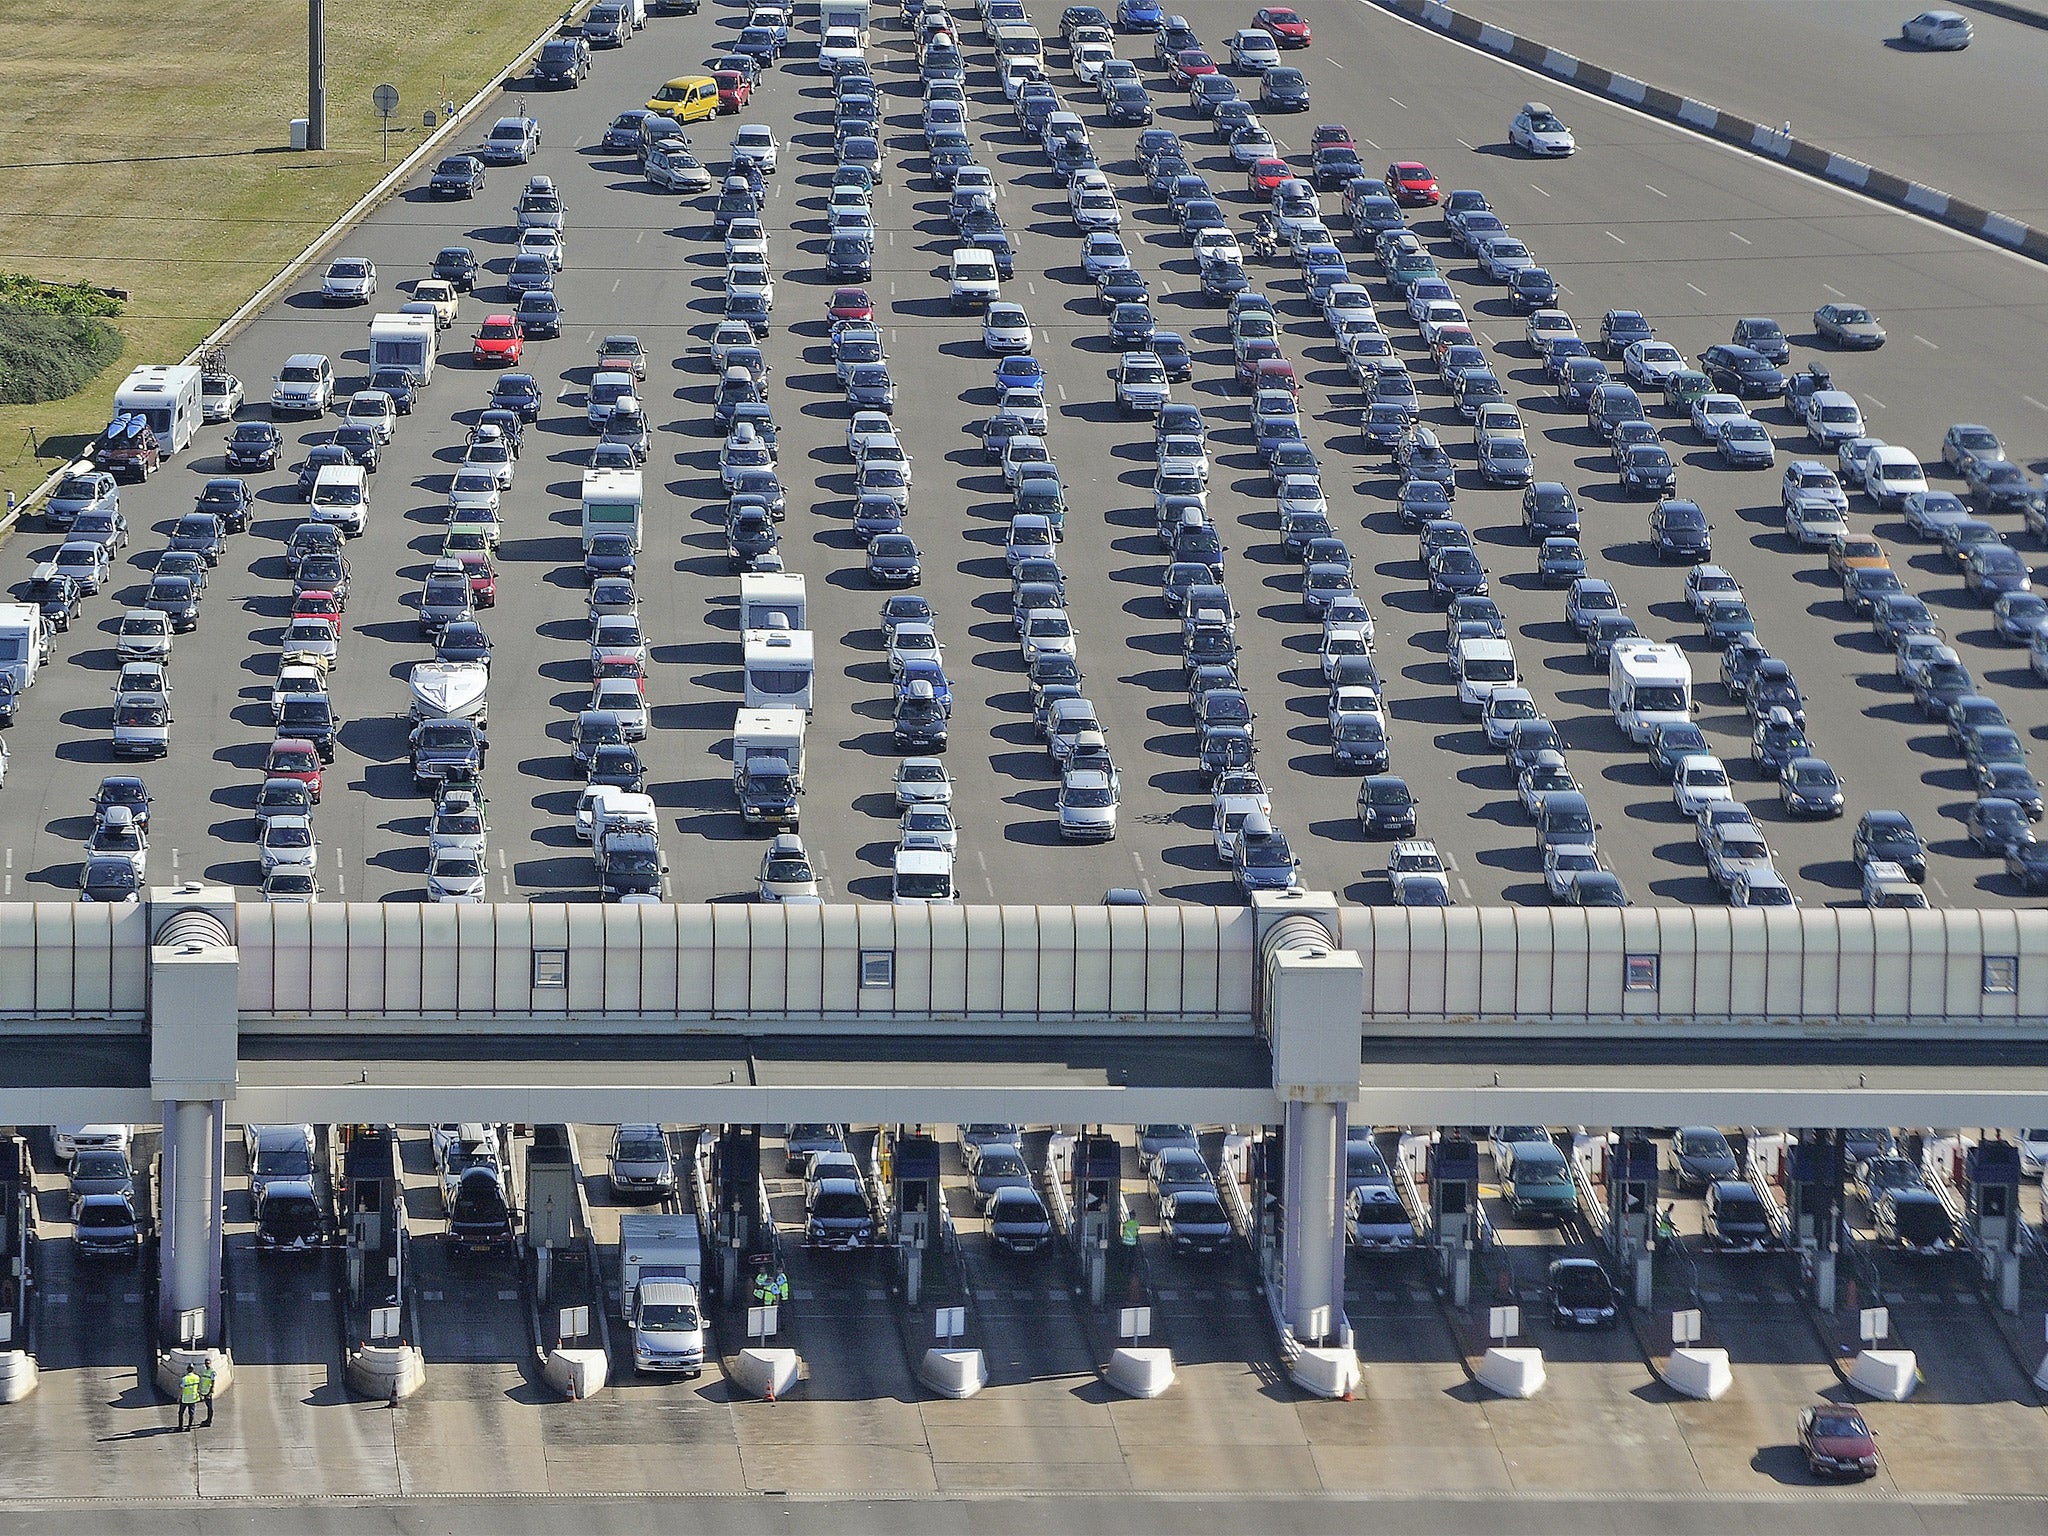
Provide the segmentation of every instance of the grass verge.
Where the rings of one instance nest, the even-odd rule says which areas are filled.
[[[112,27],[99,7],[52,8],[38,0],[0,0],[0,58],[8,59],[9,109],[0,115],[0,269],[50,281],[127,289],[132,298],[114,323],[125,342],[122,364],[177,361],[372,186],[385,169],[372,89],[388,81],[401,93],[390,150],[394,162],[420,141],[422,112],[446,99],[465,100],[564,9],[564,0],[494,0],[490,5],[421,5],[412,0],[354,0],[327,6],[327,151],[291,153],[288,122],[306,111],[305,7],[276,0],[234,0],[154,11],[139,28]],[[0,485],[24,493],[104,426],[123,367],[113,366],[62,402],[0,407]]]

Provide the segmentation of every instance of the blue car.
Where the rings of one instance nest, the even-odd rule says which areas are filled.
[[[533,375],[522,373],[509,373],[500,375],[490,398],[492,408],[512,410],[524,423],[537,420],[542,400],[542,391]]]
[[[1119,0],[1116,16],[1118,30],[1128,33],[1157,33],[1163,24],[1165,14],[1162,7],[1153,0]]]
[[[904,514],[902,506],[892,495],[871,493],[859,497],[855,505],[853,520],[854,531],[864,544],[881,535],[903,532]]]
[[[1045,367],[1033,356],[1027,353],[1007,356],[998,363],[994,371],[998,389],[1019,388],[1029,390],[1042,390],[1046,377]]]

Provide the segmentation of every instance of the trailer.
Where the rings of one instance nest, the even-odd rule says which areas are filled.
[[[114,394],[113,415],[140,416],[153,433],[165,459],[175,455],[190,443],[203,421],[202,370],[194,365],[148,365],[134,369]]]
[[[437,324],[434,316],[421,313],[387,313],[374,316],[369,323],[369,361],[371,370],[388,367],[404,368],[419,387],[431,383],[436,363]]]
[[[736,719],[733,741],[733,783],[743,820],[751,825],[795,826],[799,818],[799,797],[803,789],[803,756],[806,716],[800,709],[741,708]]]

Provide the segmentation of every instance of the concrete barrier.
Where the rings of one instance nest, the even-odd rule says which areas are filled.
[[[1707,103],[1676,95],[1468,16],[1437,0],[1372,0],[1387,11],[1495,55],[1511,58],[1536,72],[1767,158],[2043,262],[2048,262],[2048,230],[1950,196],[1941,189],[1913,183],[1789,135],[1779,126],[1750,122]],[[1987,12],[2048,28],[2048,14],[1993,0],[1969,0]]]
[[[1525,1399],[1535,1396],[1546,1384],[1547,1378],[1542,1350],[1532,1347],[1490,1347],[1474,1375],[1480,1384],[1502,1396]]]
[[[983,1353],[978,1349],[952,1348],[931,1348],[926,1351],[919,1372],[920,1381],[931,1390],[946,1398],[958,1400],[974,1396],[987,1384],[988,1374]]]
[[[795,1349],[771,1347],[747,1347],[740,1352],[734,1369],[733,1378],[743,1391],[754,1397],[772,1399],[783,1397],[797,1384],[802,1362]]]
[[[179,1395],[182,1379],[188,1367],[203,1361],[211,1362],[214,1375],[214,1397],[223,1398],[233,1386],[234,1372],[232,1356],[224,1350],[176,1348],[158,1353],[155,1369],[155,1383],[163,1395],[175,1402]]]
[[[1889,1401],[1902,1402],[1912,1395],[1918,1384],[1917,1355],[1911,1350],[1866,1350],[1859,1353],[1849,1369],[1848,1378],[1851,1386],[1867,1395]]]
[[[1697,1400],[1717,1401],[1731,1389],[1733,1380],[1728,1351],[1717,1348],[1682,1347],[1672,1350],[1662,1375],[1665,1382],[1675,1390]]]
[[[1130,1396],[1142,1398],[1156,1398],[1174,1384],[1176,1373],[1171,1353],[1166,1347],[1119,1347],[1110,1358],[1104,1377],[1112,1387]]]
[[[409,1397],[423,1385],[425,1380],[424,1360],[419,1350],[411,1345],[368,1345],[347,1355],[344,1375],[351,1391],[368,1400],[393,1402]]]
[[[39,1368],[34,1356],[23,1350],[0,1351],[0,1404],[20,1402],[34,1392],[39,1382]]]
[[[1327,1399],[1344,1399],[1354,1394],[1362,1380],[1362,1368],[1355,1351],[1347,1348],[1309,1346],[1302,1349],[1289,1367],[1291,1378],[1296,1386],[1315,1396]]]
[[[594,1348],[556,1348],[549,1351],[543,1365],[543,1380],[570,1400],[585,1400],[602,1392],[608,1384],[609,1359],[603,1350]]]

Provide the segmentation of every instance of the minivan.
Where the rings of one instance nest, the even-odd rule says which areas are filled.
[[[671,79],[658,89],[647,105],[650,110],[685,124],[714,117],[718,110],[718,94],[716,80],[711,75],[687,75]]]
[[[337,524],[349,537],[359,537],[366,531],[369,496],[366,469],[356,465],[327,465],[319,470],[310,497],[309,517],[313,522]]]

